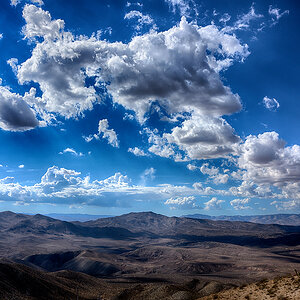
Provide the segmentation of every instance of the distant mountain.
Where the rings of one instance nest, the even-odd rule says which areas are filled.
[[[0,258],[5,258],[43,271],[58,272],[65,270],[70,270],[102,278],[111,278],[135,282],[161,280],[171,282],[181,282],[187,278],[201,278],[205,276],[211,280],[215,273],[215,278],[232,278],[237,281],[276,275],[281,272],[283,274],[298,267],[300,261],[296,256],[300,248],[300,227],[271,224],[259,224],[247,222],[185,218],[181,217],[169,217],[151,212],[131,213],[115,217],[102,218],[85,222],[69,222],[59,220],[42,215],[31,215],[17,214],[10,212],[1,212],[0,217]]]
[[[36,235],[41,236],[50,235],[71,235],[96,238],[104,238],[121,239],[136,236],[135,234],[124,228],[119,228],[116,226],[101,226],[103,227],[95,226],[83,226],[84,223],[78,222],[71,222],[63,221],[38,214],[34,215],[16,214],[8,211],[0,213],[0,228],[2,233],[11,234]]]
[[[250,222],[262,224],[276,224],[281,225],[300,226],[300,214],[282,214],[264,215],[242,216],[239,215],[235,216],[224,216],[226,215],[218,216],[212,216],[201,214],[193,214],[189,215],[185,215],[181,217],[183,217],[197,219],[201,219],[216,220],[214,221],[220,220],[233,221]]]
[[[94,220],[101,218],[114,217],[111,215],[99,215],[81,214],[66,214],[52,213],[50,214],[45,214],[45,216],[46,216],[64,221],[78,221],[83,222],[87,221]]]

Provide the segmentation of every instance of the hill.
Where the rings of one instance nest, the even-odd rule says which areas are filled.
[[[132,295],[141,294],[146,300],[159,286],[160,292],[156,295],[164,295],[163,300],[178,292],[182,297],[203,296],[203,285],[205,281],[205,290],[211,293],[225,287],[249,283],[262,278],[269,278],[290,273],[299,268],[300,258],[300,227],[232,221],[223,221],[170,217],[149,212],[128,214],[116,217],[103,218],[84,222],[68,222],[40,215],[27,215],[4,212],[0,214],[0,257],[49,275],[64,272],[76,272],[86,276],[91,276],[109,287],[111,297],[122,297],[116,299],[134,299]],[[186,285],[190,286],[193,281],[193,288],[187,288]]]
[[[287,300],[295,300],[300,299],[300,278],[298,274],[293,276],[277,277],[273,279],[269,280],[265,279],[258,282],[236,288],[226,290],[203,297],[196,299],[199,300],[211,300],[215,299],[224,300],[228,300],[253,299],[253,300],[257,299],[272,300],[270,299]]]
[[[300,214],[284,214],[262,215],[242,216],[236,215],[238,216],[227,216],[223,215],[219,216],[212,216],[200,214],[194,214],[190,215],[186,215],[182,217],[184,217],[198,219],[203,219],[216,220],[214,221],[220,220],[235,221],[250,222],[264,224],[276,224],[281,225],[300,226]]]

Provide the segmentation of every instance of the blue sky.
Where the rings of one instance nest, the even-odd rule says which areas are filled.
[[[162,0],[131,2],[125,1],[41,0],[8,0],[0,2],[0,142],[0,209],[31,213],[57,212],[62,213],[119,214],[134,211],[152,211],[170,215],[197,213],[216,215],[287,213],[298,213],[300,208],[300,189],[299,82],[298,69],[300,64],[297,50],[300,40],[297,30],[299,26],[299,4],[295,1],[240,1],[236,3],[229,1]]]

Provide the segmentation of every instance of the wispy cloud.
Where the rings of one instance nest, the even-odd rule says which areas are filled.
[[[271,111],[276,111],[280,106],[279,102],[274,98],[270,98],[266,96],[263,99],[263,103],[265,107],[266,108]]]
[[[85,155],[81,152],[78,152],[72,148],[67,148],[62,151],[58,153],[61,154],[67,154],[67,153],[71,154],[75,156],[83,156]]]

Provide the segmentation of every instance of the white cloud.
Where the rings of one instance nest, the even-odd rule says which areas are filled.
[[[133,147],[135,148],[130,148],[129,147],[128,152],[132,153],[136,156],[149,156],[148,154],[144,152],[145,151],[137,147]]]
[[[126,206],[130,206],[132,202],[137,201],[161,201],[167,198],[178,197],[183,197],[188,193],[192,193],[196,190],[183,186],[178,186],[163,184],[156,186],[150,186],[132,185],[128,177],[118,172],[111,176],[105,179],[91,181],[89,176],[83,177],[80,172],[54,166],[49,168],[42,177],[40,182],[30,186],[23,185],[16,183],[12,177],[7,177],[0,180],[0,198],[6,201],[23,201],[29,203],[33,201],[37,203],[59,203],[72,205],[79,204],[115,207]],[[153,176],[155,170],[150,168],[147,176]]]
[[[192,171],[199,170],[205,175],[207,175],[209,176],[208,181],[211,180],[217,185],[221,184],[225,184],[228,182],[229,176],[230,175],[226,174],[221,174],[219,168],[214,167],[214,166],[211,167],[210,168],[208,163],[204,163],[201,167],[198,167],[192,164],[188,164],[187,167],[188,169]],[[229,171],[228,170],[224,170],[224,172],[225,173],[225,171]]]
[[[7,131],[24,131],[32,129],[40,125],[35,113],[29,106],[27,102],[29,98],[33,97],[31,93],[27,93],[23,96],[11,92],[9,88],[4,86],[0,86],[0,128]]]
[[[151,129],[146,128],[146,130],[145,130],[149,137],[148,138],[148,142],[151,146],[149,147],[148,151],[162,157],[169,158],[174,156],[175,154],[175,152],[173,148],[168,142],[165,138],[160,137],[157,133],[158,132],[157,130],[153,131],[149,130]]]
[[[36,46],[32,52],[32,57],[18,67],[18,78],[21,84],[32,81],[38,82],[43,93],[39,106],[48,112],[56,112],[68,118],[79,115],[85,110],[92,108],[92,103],[98,100],[94,87],[85,87],[85,75],[82,70],[87,67],[88,55],[93,56],[93,50],[88,50],[88,45],[84,46],[84,41],[75,41],[72,34],[64,31],[64,21],[60,20],[51,20],[50,14],[42,9],[32,5],[25,5],[23,13],[26,23],[23,29],[25,37],[35,42]],[[40,37],[45,41],[39,42],[35,37]]]
[[[166,4],[167,3],[174,13],[178,10],[181,16],[189,16],[192,12],[193,10],[196,15],[198,14],[195,2],[192,0],[165,0]]]
[[[203,164],[200,168],[200,171],[204,174],[206,174],[210,176],[214,176],[219,174],[219,169],[213,166],[210,168],[208,163]]]
[[[134,115],[131,114],[126,112],[124,115],[123,120],[131,120],[131,121],[135,120],[135,119]]]
[[[98,128],[98,133],[84,138],[86,142],[90,142],[91,140],[95,139],[99,140],[101,138],[106,139],[111,146],[118,148],[119,146],[119,141],[116,133],[113,129],[109,129],[108,119],[103,119],[99,121]]]
[[[213,178],[213,182],[218,185],[219,184],[226,184],[228,182],[229,176],[228,174],[217,174],[219,175],[215,175]]]
[[[195,112],[202,115],[218,117],[222,115],[237,112],[242,108],[238,95],[233,94],[229,88],[223,85],[218,73],[222,69],[227,68],[236,60],[242,60],[249,54],[247,45],[242,45],[236,36],[221,31],[214,25],[202,27],[189,23],[183,17],[179,25],[163,32],[153,32],[135,37],[127,44],[119,42],[112,43],[92,37],[75,37],[69,32],[64,31],[64,20],[52,20],[49,13],[32,5],[25,5],[23,13],[26,23],[23,31],[26,38],[34,41],[36,45],[32,52],[32,57],[18,66],[18,78],[21,84],[32,81],[39,83],[42,93],[41,101],[37,104],[45,111],[58,113],[68,118],[80,115],[86,110],[92,109],[94,103],[100,101],[94,86],[85,86],[85,79],[92,76],[96,78],[96,85],[104,85],[115,101],[127,108],[136,112],[138,119],[142,122],[152,102],[158,100],[164,104],[168,113]],[[40,37],[39,42],[35,37]]]
[[[189,171],[194,171],[200,168],[192,164],[188,164],[187,167],[187,169],[191,170]]]
[[[237,146],[241,139],[235,134],[233,129],[224,119],[212,117],[194,115],[193,117],[187,120],[183,121],[182,125],[173,128],[171,134],[163,134],[170,144],[174,144],[178,146],[180,150],[184,151],[189,159],[206,159],[224,157],[228,157],[229,154],[234,154]]]
[[[225,13],[220,17],[219,22],[226,24],[229,20],[230,22],[231,17],[228,13]]]
[[[177,126],[172,129],[170,133],[164,133],[161,137],[155,132],[148,130],[146,132],[149,136],[148,142],[153,145],[148,150],[153,153],[162,157],[173,158],[178,161],[195,160],[218,158],[222,157],[227,158],[232,154],[236,154],[240,140],[240,138],[235,134],[233,129],[224,119],[204,116],[199,116],[193,115],[192,117],[182,122],[182,126]]]
[[[134,6],[143,7],[143,4],[139,2],[127,2],[126,5],[126,7]]]
[[[44,5],[44,2],[41,0],[32,0],[30,1],[34,4],[40,5],[40,6]]]
[[[11,6],[17,6],[20,2],[22,0],[11,0]]]
[[[17,74],[18,66],[17,68],[18,63],[18,59],[16,58],[9,58],[11,59],[7,60],[7,64],[10,65],[10,66],[15,74]]]
[[[78,152],[72,148],[67,148],[65,149],[61,152],[58,153],[62,155],[63,154],[69,153],[75,156],[84,156],[84,154],[80,152]]]
[[[284,12],[280,13],[280,9],[272,6],[271,4],[269,7],[269,8],[268,12],[271,17],[272,17],[272,21],[273,21],[271,25],[272,26],[276,24],[281,17],[287,14],[289,14],[289,10],[285,10]]]
[[[44,2],[41,0],[28,0],[28,2],[30,2],[34,4],[42,6],[43,4],[44,6]],[[11,6],[16,6],[21,3],[22,0],[10,0]]]
[[[285,146],[285,142],[279,138],[278,132],[266,132],[257,136],[250,135],[242,145],[240,149],[241,153],[238,159],[238,166],[242,171],[241,175],[242,183],[239,187],[234,187],[230,188],[231,193],[237,196],[250,197],[258,197],[284,199],[292,199],[300,203],[300,145]]]
[[[144,171],[144,181],[139,185],[133,185],[128,177],[118,172],[108,178],[101,180],[91,180],[89,176],[82,176],[80,172],[54,166],[48,169],[39,182],[33,185],[22,185],[16,182],[13,177],[7,177],[0,180],[0,199],[7,201],[22,201],[28,203],[58,203],[72,205],[90,205],[116,207],[117,206],[129,206],[136,201],[163,201],[172,208],[186,209],[201,208],[196,201],[197,196],[206,196],[211,195],[212,199],[204,203],[204,209],[208,210],[213,209],[220,209],[224,200],[217,199],[216,195],[225,196],[235,195],[238,197],[244,197],[248,193],[247,198],[260,197],[260,196],[277,199],[277,209],[292,209],[293,207],[300,206],[300,200],[299,185],[287,186],[284,192],[291,196],[294,192],[295,198],[286,198],[284,193],[275,197],[270,189],[243,181],[242,186],[234,190],[217,190],[210,187],[206,187],[200,182],[194,184],[193,187],[167,184],[162,184],[154,186],[147,186],[144,184],[147,179],[154,178],[155,173],[155,169],[151,168]],[[236,201],[232,202],[232,207],[247,206],[248,200],[245,200],[245,203]]]
[[[178,208],[187,210],[190,209],[197,209],[201,208],[196,204],[196,198],[193,196],[187,196],[185,197],[179,197],[171,198],[165,201],[164,203],[165,205],[169,205],[171,209],[175,209]]]
[[[245,143],[241,145],[241,154],[238,160],[239,167],[246,170],[246,173],[243,178],[246,179],[250,179],[256,182],[275,184],[279,186],[291,183],[300,182],[300,146],[296,145],[285,147],[285,142],[279,138],[278,132],[266,132],[257,136],[251,135],[247,137]]]
[[[277,210],[282,211],[282,210],[287,211],[292,211],[294,212],[299,210],[300,206],[300,201],[298,200],[291,200],[287,201],[274,201],[270,204],[275,206]]]
[[[211,200],[208,201],[204,203],[205,207],[203,208],[206,210],[217,210],[221,209],[221,204],[225,202],[224,200],[219,200],[215,197],[212,197]]]
[[[142,179],[144,184],[145,184],[148,179],[153,180],[155,178],[156,168],[155,170],[152,166],[151,168],[146,169],[141,176]]]
[[[17,201],[12,204],[15,206],[28,206],[31,205],[27,202],[21,201]]]
[[[138,32],[139,31],[146,25],[151,25],[151,29],[157,29],[157,27],[154,21],[151,17],[151,16],[147,14],[145,15],[139,11],[135,10],[133,10],[125,14],[124,19],[128,19],[128,20],[132,19],[136,19],[136,23],[135,28]]]
[[[246,205],[249,204],[250,200],[249,198],[245,198],[243,199],[235,199],[231,201],[230,200],[230,205],[233,206],[234,209],[237,210],[251,209],[251,207]]]
[[[264,184],[259,185],[250,180],[244,180],[239,186],[235,186],[230,188],[229,190],[232,195],[242,197],[248,197],[253,198],[251,197],[268,198],[280,197],[280,195],[275,193],[271,191],[270,185]]]
[[[22,164],[18,166],[19,169],[23,169],[25,167],[24,164]]]
[[[250,25],[251,22],[264,17],[262,14],[257,14],[255,11],[254,4],[251,6],[248,13],[241,15],[235,23],[232,29],[235,30],[244,30],[249,29]]]
[[[1,32],[0,35],[0,41],[3,37],[3,34]]]
[[[263,103],[266,108],[271,111],[276,111],[280,106],[279,102],[274,98],[272,99],[266,96],[263,99]]]

